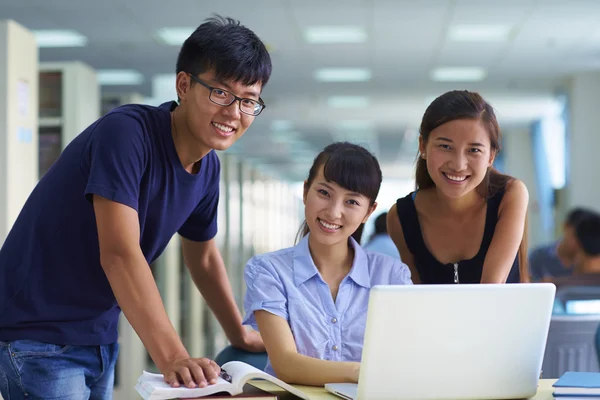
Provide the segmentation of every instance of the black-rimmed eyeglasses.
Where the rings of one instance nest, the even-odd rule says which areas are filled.
[[[245,114],[253,116],[258,116],[266,106],[262,100],[262,99],[257,100],[246,98],[241,98],[226,90],[210,86],[199,78],[192,74],[190,74],[191,79],[210,90],[209,99],[216,104],[222,106],[229,106],[237,100],[239,104],[240,111]]]

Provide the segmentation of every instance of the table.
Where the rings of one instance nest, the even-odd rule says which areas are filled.
[[[307,394],[310,400],[340,400],[342,399],[328,392],[322,387],[315,387],[296,385],[292,385]],[[552,385],[557,379],[541,379],[539,382],[539,387],[535,396],[530,398],[529,400],[553,400],[553,394]],[[251,381],[252,385],[281,396],[282,400],[283,400],[290,395],[277,386],[267,381]],[[295,395],[290,397],[295,398]]]

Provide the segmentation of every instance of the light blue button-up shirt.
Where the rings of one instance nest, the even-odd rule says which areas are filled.
[[[245,278],[247,287],[244,303],[246,314],[244,323],[258,329],[254,315],[256,310],[264,310],[283,318],[288,322],[296,342],[298,353],[319,359],[335,361],[360,361],[366,322],[368,301],[370,288],[375,285],[391,285],[412,284],[408,267],[399,260],[383,254],[364,251],[357,242],[350,238],[355,254],[350,273],[341,281],[335,303],[328,285],[322,278],[312,259],[308,245],[307,235],[294,247],[256,256],[249,260],[245,268]],[[264,370],[275,376],[270,360]]]

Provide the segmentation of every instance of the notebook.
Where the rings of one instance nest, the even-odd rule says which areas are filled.
[[[567,371],[554,384],[554,397],[567,397],[572,398],[572,396],[595,396],[600,397],[600,373],[592,372],[579,372]]]
[[[219,393],[228,393],[235,396],[243,393],[245,385],[252,379],[263,379],[273,383],[288,392],[301,399],[308,400],[308,396],[299,390],[268,374],[248,364],[238,361],[233,361],[224,364],[221,368],[221,375],[218,379],[218,383],[202,388],[193,388],[181,387],[175,388],[166,383],[162,374],[155,374],[144,371],[142,375],[138,378],[136,389],[143,399],[148,400],[163,400],[181,398],[200,398],[205,397]]]

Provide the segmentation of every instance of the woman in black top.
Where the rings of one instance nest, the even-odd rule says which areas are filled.
[[[416,170],[416,191],[398,200],[388,213],[388,231],[399,250],[402,260],[410,267],[414,283],[436,284],[451,283],[485,283],[528,282],[526,240],[526,218],[529,195],[524,184],[515,178],[501,174],[491,166],[500,148],[500,131],[493,109],[479,94],[466,91],[450,91],[434,100],[424,114],[420,128],[419,153]]]

